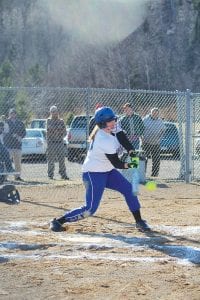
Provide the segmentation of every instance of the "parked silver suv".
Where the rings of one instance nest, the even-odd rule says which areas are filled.
[[[80,115],[76,115],[78,116],[74,116],[69,128],[67,130],[66,142],[67,148],[67,153],[68,159],[69,161],[73,161],[76,159],[80,160],[81,158],[85,156],[87,150],[88,140],[88,134],[89,122],[92,116]]]

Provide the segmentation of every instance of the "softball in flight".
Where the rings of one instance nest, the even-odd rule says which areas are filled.
[[[146,189],[150,191],[152,191],[156,190],[157,186],[156,182],[154,181],[148,181],[145,185]]]

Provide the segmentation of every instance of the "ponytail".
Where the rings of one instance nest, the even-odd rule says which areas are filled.
[[[88,139],[89,142],[94,141],[96,134],[99,129],[99,126],[97,125],[96,124],[90,135]]]

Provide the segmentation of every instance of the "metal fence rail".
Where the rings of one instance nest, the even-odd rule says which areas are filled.
[[[120,118],[123,114],[122,106],[128,102],[133,106],[135,112],[142,117],[147,115],[153,107],[157,107],[160,112],[160,116],[164,121],[172,122],[178,130],[179,140],[179,155],[174,155],[171,153],[162,154],[159,178],[171,180],[184,180],[187,182],[200,179],[200,94],[193,93],[188,90],[184,92],[177,91],[173,92],[163,91],[135,90],[98,89],[86,88],[84,89],[74,88],[10,88],[0,87],[0,115],[7,115],[10,108],[15,107],[20,117],[29,129],[31,120],[36,119],[46,119],[49,115],[49,109],[51,105],[57,105],[60,115],[68,125],[68,136],[69,140],[65,139],[66,143],[66,165],[68,174],[71,179],[76,179],[80,178],[81,170],[81,164],[83,160],[88,137],[90,116],[94,114],[96,104],[100,103],[107,106],[111,106],[116,113]],[[30,181],[38,180],[44,182],[47,178],[47,160],[36,158],[30,158],[22,161],[22,175],[25,180]],[[84,141],[80,140],[80,130],[75,133],[73,137],[70,137],[70,122],[72,118],[81,115],[86,116],[86,127],[81,129],[84,133]],[[147,177],[151,175],[151,157],[147,166]],[[74,138],[74,142],[75,148],[70,148],[70,138]],[[55,178],[59,178],[58,169],[56,165]]]

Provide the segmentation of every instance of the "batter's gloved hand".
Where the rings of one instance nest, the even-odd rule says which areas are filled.
[[[134,157],[137,156],[137,152],[133,149],[131,150],[130,150],[128,154],[129,154],[130,157]]]
[[[137,168],[139,165],[139,157],[137,155],[136,151],[132,151],[130,152],[129,153],[131,162],[129,163],[130,167],[128,168]]]
[[[129,163],[128,164],[128,168],[138,168],[139,164],[139,158],[137,157],[136,156],[135,160]]]

